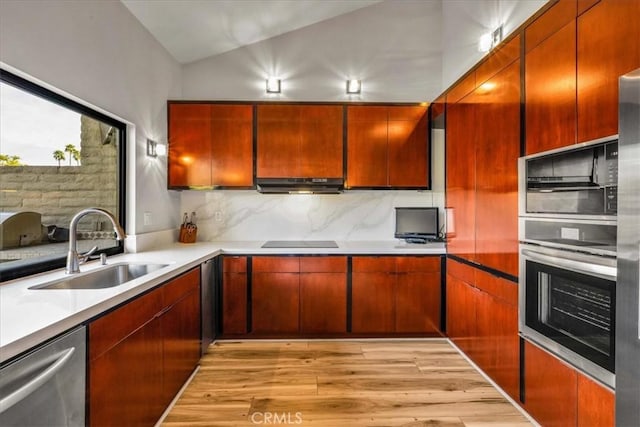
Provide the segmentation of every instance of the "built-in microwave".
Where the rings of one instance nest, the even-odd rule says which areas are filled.
[[[560,215],[566,218],[599,219],[615,219],[617,212],[618,150],[618,135],[528,156],[519,159],[519,216],[555,216]]]

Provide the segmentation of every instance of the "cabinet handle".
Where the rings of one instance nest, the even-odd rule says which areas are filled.
[[[0,400],[0,413],[3,413],[17,403],[21,401],[34,392],[54,376],[69,360],[73,355],[75,351],[75,347],[72,347],[43,360],[38,363],[38,366],[49,363],[52,359],[56,361],[35,378],[31,380],[26,384],[22,386],[17,390]],[[26,376],[29,375],[32,371],[29,370],[22,375]]]

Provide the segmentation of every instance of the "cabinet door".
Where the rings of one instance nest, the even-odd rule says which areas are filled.
[[[299,257],[272,257],[266,256],[252,258],[252,332],[259,334],[271,334],[275,335],[290,334],[295,334],[299,333],[300,289],[300,261]]]
[[[263,178],[299,177],[301,173],[300,161],[301,151],[301,132],[300,109],[297,105],[257,105],[257,176]]]
[[[476,289],[448,273],[446,281],[447,287],[446,299],[447,303],[447,334],[460,349],[470,356],[474,356],[474,343],[476,335]]]
[[[399,106],[389,106],[388,111],[389,118],[388,125],[388,186],[393,187],[420,187],[424,188],[428,186],[428,173],[429,145],[427,127],[427,108],[422,106],[409,107]]]
[[[201,104],[182,103],[168,105],[169,128],[168,133],[168,187],[212,186],[211,164],[212,148],[211,139],[212,123],[211,108],[210,104]]]
[[[344,157],[343,150],[343,107],[338,105],[305,105],[299,107],[301,111],[300,118],[301,122],[300,127],[301,134],[300,143],[300,170],[298,176],[310,178],[342,178],[344,174],[343,169],[343,161]]]
[[[517,276],[518,272],[518,184],[517,161],[520,150],[520,61],[517,60],[475,90],[476,99],[481,100],[475,105],[476,119],[473,131],[476,137],[476,154],[475,251],[475,261],[486,266]],[[465,206],[471,202],[464,201]],[[471,229],[469,237],[473,236]],[[472,198],[469,190],[467,194]]]
[[[197,289],[190,292],[170,307],[160,318],[162,327],[163,341],[163,402],[165,406],[169,404],[193,371],[200,359],[200,293]]]
[[[475,256],[475,166],[475,120],[474,101],[471,94],[456,104],[448,104],[447,111],[446,140],[446,205],[449,210],[447,228],[447,252],[473,261]]]
[[[346,257],[333,257],[313,256],[300,258],[300,328],[302,333],[321,334],[346,333],[347,287],[347,262]]]
[[[349,188],[362,187],[384,187],[388,185],[388,108],[384,106],[348,106],[347,111],[347,184]]]
[[[211,108],[212,117],[211,126],[212,153],[211,158],[211,185],[233,187],[251,187],[253,183],[253,105],[223,105],[213,104]]]
[[[525,370],[524,374],[525,396],[525,410],[544,426],[555,427],[575,426],[577,421],[576,407],[577,397],[577,376],[576,371],[531,343],[525,341]]]
[[[154,319],[138,329],[111,349],[89,362],[89,426],[112,426],[117,420],[117,424],[133,426],[155,425],[167,405],[163,396],[163,380],[162,369],[163,349],[162,330],[159,319]]]
[[[615,423],[615,396],[612,391],[598,384],[582,374],[578,374],[578,393],[577,416],[578,426],[583,427],[613,427]]]
[[[228,335],[245,334],[248,332],[247,325],[247,276],[246,270],[247,266],[247,257],[232,257],[224,256],[223,261],[222,294],[222,335]]]
[[[395,305],[396,257],[352,257],[352,333],[392,333],[395,328]]]
[[[526,119],[526,154],[531,154],[569,145],[576,143],[576,128],[577,124],[576,109],[576,23],[574,19],[561,29],[549,37],[526,54],[525,65],[525,89],[526,99],[525,103]],[[536,24],[535,21],[527,30],[527,35]]]
[[[440,268],[441,260],[440,256],[422,257],[404,256],[396,258],[396,282],[395,297],[396,301],[395,314],[395,331],[401,333],[417,333],[440,334],[441,279]]]
[[[577,38],[577,89],[578,143],[618,133],[618,104],[619,100],[618,77],[640,67],[640,18],[640,2],[633,0],[602,0],[578,17]]]

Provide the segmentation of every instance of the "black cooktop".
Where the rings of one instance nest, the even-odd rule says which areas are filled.
[[[262,248],[338,248],[338,244],[334,241],[312,240],[285,240],[283,241],[274,240],[268,241],[262,245]]]

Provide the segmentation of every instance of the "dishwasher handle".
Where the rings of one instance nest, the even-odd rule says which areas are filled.
[[[71,359],[75,351],[75,347],[72,347],[59,353],[54,356],[55,362],[52,364],[40,374],[21,387],[0,400],[0,413],[4,412],[34,392],[48,381],[62,369],[65,364]]]

